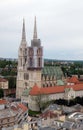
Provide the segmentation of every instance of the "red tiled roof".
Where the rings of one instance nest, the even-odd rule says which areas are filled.
[[[78,91],[83,90],[83,84],[77,84],[75,85],[69,85],[65,87],[68,88],[73,88],[74,91]]]
[[[60,93],[64,93],[66,87],[67,88],[73,88],[73,90],[78,91],[83,90],[83,84],[77,84],[73,85],[60,86],[46,87],[42,88],[44,87],[40,88],[37,86],[37,85],[32,88],[29,94],[35,96],[35,95],[44,94],[51,94]]]
[[[34,86],[31,90],[29,94],[32,95],[45,94],[55,93],[59,93],[64,92],[64,86],[58,86],[52,87],[48,87],[42,88],[44,87],[40,88],[36,85],[37,86]]]
[[[34,93],[35,96],[39,91],[40,94],[40,88],[35,84],[32,89],[31,88],[30,94]]]
[[[80,83],[77,77],[76,76],[72,76],[70,79],[69,77],[67,81],[70,83],[75,83],[76,84]]]
[[[5,104],[7,104],[7,102],[8,101],[4,100],[1,99],[0,101],[0,105]]]
[[[24,112],[28,110],[28,108],[24,105],[20,103],[19,105],[18,103],[18,107],[22,109],[23,111]]]
[[[51,118],[57,117],[57,114],[53,113],[54,112],[47,110],[49,111],[44,112],[46,113],[41,114],[41,117],[44,118],[50,117]]]

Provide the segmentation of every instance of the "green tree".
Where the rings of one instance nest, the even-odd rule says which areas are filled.
[[[36,97],[36,101],[39,108],[40,112],[46,107],[46,104],[49,100],[48,95],[46,95],[39,93]]]
[[[4,93],[3,89],[0,88],[0,98],[4,97]]]
[[[6,77],[6,78],[9,82],[9,88],[11,89],[12,88],[16,88],[16,77]]]

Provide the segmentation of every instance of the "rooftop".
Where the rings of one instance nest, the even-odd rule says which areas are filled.
[[[54,76],[58,79],[61,79],[63,75],[63,73],[60,67],[56,66],[44,66],[44,68],[42,70],[42,75],[44,75],[48,76],[46,75],[50,76]]]
[[[5,104],[7,104],[7,101],[2,99],[0,99],[0,105]]]
[[[68,77],[67,82],[71,83],[75,83],[76,84],[80,83],[77,77],[75,76],[73,76],[69,78]]]
[[[46,87],[42,88],[44,87],[41,88],[36,85],[34,85],[29,94],[35,96],[35,95],[44,94],[51,94],[60,93],[64,93],[65,89],[68,88],[73,88],[74,91],[78,91],[83,90],[83,84],[76,84],[74,85],[68,85],[60,86]]]

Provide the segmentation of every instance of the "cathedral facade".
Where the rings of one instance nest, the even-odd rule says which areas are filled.
[[[16,96],[17,98],[21,98],[22,94],[25,89],[29,89],[33,87],[35,83],[36,84],[40,87],[51,87],[56,85],[58,80],[62,79],[63,75],[63,73],[60,67],[52,66],[44,66],[43,51],[43,47],[41,45],[41,40],[37,38],[37,29],[36,22],[36,18],[35,16],[34,26],[33,39],[31,40],[31,44],[32,45],[28,46],[26,40],[25,25],[25,21],[23,20],[22,37],[18,52],[18,62],[17,75],[17,79]]]

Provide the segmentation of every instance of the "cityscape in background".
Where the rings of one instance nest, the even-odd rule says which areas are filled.
[[[25,21],[23,19],[22,35],[21,42],[18,51],[18,59],[8,58],[0,58],[0,112],[0,129],[3,130],[83,130],[83,62],[82,60],[76,61],[78,60],[64,60],[44,59],[43,55],[44,47],[42,47],[42,44],[40,40],[37,36],[37,31],[36,18],[35,16],[34,25],[33,38],[31,41],[31,46],[27,46],[26,37],[25,25]]]
[[[83,0],[38,0],[1,0],[0,3],[0,130],[83,130]]]

